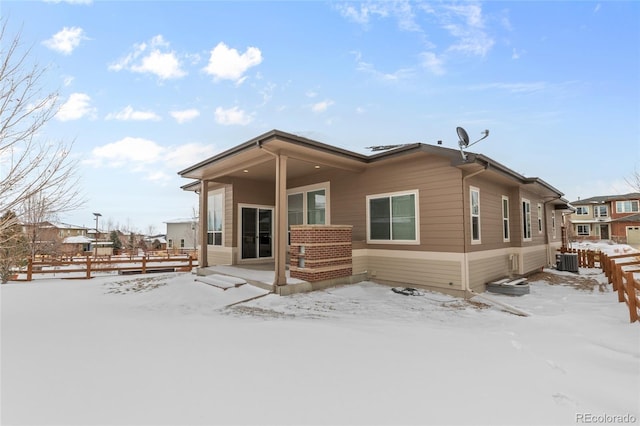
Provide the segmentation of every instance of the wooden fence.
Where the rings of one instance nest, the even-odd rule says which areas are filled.
[[[566,248],[563,248],[559,251],[562,253],[574,253],[578,255],[578,266],[586,268],[595,268],[596,262],[601,267],[601,252],[593,250],[570,249]]]
[[[608,282],[612,284],[613,290],[617,292],[619,302],[626,302],[629,309],[630,321],[631,323],[639,321],[640,313],[640,281],[635,277],[635,273],[640,273],[640,255],[636,254],[625,254],[608,256],[602,253],[602,257],[601,268],[608,280]]]
[[[88,256],[84,257],[73,257],[67,258],[34,260],[30,258],[26,267],[22,270],[18,271],[13,280],[32,281],[35,274],[51,274],[62,275],[66,278],[78,278],[89,279],[97,273],[116,271],[121,274],[147,273],[158,272],[191,271],[196,264],[191,256],[176,256],[158,257],[142,256],[138,257],[134,256],[118,257],[119,256],[97,257]]]

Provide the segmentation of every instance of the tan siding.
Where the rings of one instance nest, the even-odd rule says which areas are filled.
[[[469,285],[472,290],[479,292],[485,291],[485,283],[502,278],[509,275],[509,259],[508,254],[501,252],[494,256],[480,259],[470,260],[469,263]]]
[[[228,248],[219,248],[221,247],[208,246],[207,257],[208,263],[210,266],[215,265],[228,265],[232,264],[232,251]]]
[[[371,195],[419,189],[420,227],[420,245],[370,245],[371,248],[457,252],[463,251],[461,175],[459,170],[450,166],[449,162],[440,158],[424,155],[419,155],[374,166],[361,173],[353,173],[342,171],[321,172],[312,176],[291,180],[287,186],[291,188],[326,181],[331,181],[331,224],[344,224],[353,225],[353,236],[354,242],[366,241],[366,196]]]
[[[546,246],[541,246],[535,248],[531,250],[527,250],[524,254],[523,261],[523,273],[529,273],[547,266],[547,250]]]
[[[420,256],[405,257],[395,254],[391,255],[389,250],[367,250],[365,255],[355,254],[354,259],[354,272],[362,272],[366,270],[373,279],[388,281],[429,288],[451,290],[462,290],[462,284],[461,261],[454,258],[459,254],[452,253],[449,261],[439,256],[425,252],[416,253]],[[356,266],[360,269],[355,270]]]

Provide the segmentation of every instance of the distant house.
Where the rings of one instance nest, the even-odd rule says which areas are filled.
[[[166,248],[175,252],[196,250],[197,246],[197,227],[198,223],[197,219],[191,218],[182,218],[166,221]]]
[[[630,194],[597,196],[570,202],[577,209],[570,217],[572,239],[579,240],[611,240],[617,243],[636,245],[640,245],[640,193],[628,193]]]
[[[192,179],[183,189],[198,192],[201,222],[198,232],[200,268],[218,264],[273,263],[275,272],[274,291],[286,295],[286,269],[298,277],[310,273],[329,280],[333,271],[341,270],[350,275],[362,274],[380,281],[438,290],[457,295],[467,295],[474,291],[484,291],[487,282],[509,275],[527,274],[555,263],[555,251],[562,245],[561,218],[570,208],[560,191],[541,179],[523,176],[486,156],[469,152],[462,156],[460,150],[420,143],[403,145],[371,155],[364,155],[277,130],[273,130],[178,172],[182,177]],[[328,257],[324,260],[310,258],[311,249]]]
[[[56,254],[64,253],[67,254],[81,252],[86,248],[92,239],[88,235],[89,229],[83,227],[60,222],[47,221],[22,225],[24,234],[25,233],[33,254],[39,255]]]

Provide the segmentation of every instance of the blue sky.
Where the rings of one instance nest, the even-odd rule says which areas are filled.
[[[32,47],[31,58],[48,68],[43,90],[59,92],[60,110],[41,136],[72,142],[87,203],[82,209],[62,215],[63,222],[88,226],[95,225],[93,212],[100,212],[104,220],[131,230],[164,232],[164,221],[192,215],[197,205],[196,196],[179,188],[188,181],[177,176],[177,171],[274,128],[365,154],[367,146],[419,142],[457,147],[456,126],[463,126],[474,141],[488,128],[491,136],[472,148],[526,176],[540,177],[563,192],[568,200],[632,191],[625,182],[640,165],[640,2],[630,1],[519,1],[463,2],[375,1],[371,2],[271,1],[1,1],[0,6],[11,36],[20,31],[23,45]]]

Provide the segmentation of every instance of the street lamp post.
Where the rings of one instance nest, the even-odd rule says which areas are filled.
[[[99,234],[98,227],[98,223],[99,217],[103,216],[99,213],[93,213],[94,217],[95,215],[96,226],[95,243],[97,243]],[[97,255],[97,244],[95,244],[94,247],[94,257],[98,256]]]

